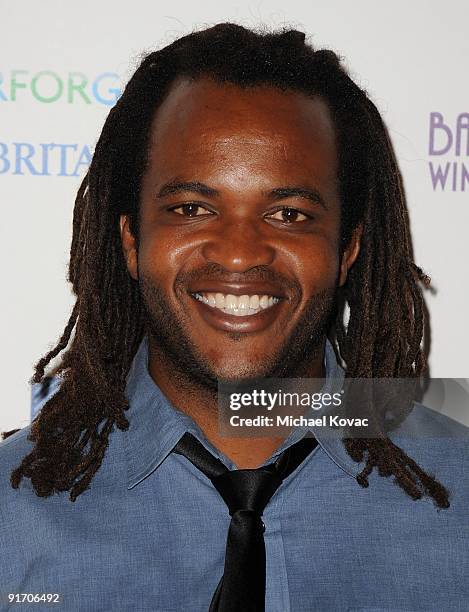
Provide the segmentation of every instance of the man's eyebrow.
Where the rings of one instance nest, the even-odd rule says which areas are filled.
[[[219,195],[218,191],[198,181],[182,181],[174,180],[163,185],[160,189],[157,194],[159,198],[183,192],[191,192],[198,193],[206,197],[213,197]]]
[[[220,195],[219,191],[205,184],[198,181],[180,181],[176,179],[165,184],[161,187],[157,194],[159,198],[183,192],[190,192],[197,193],[205,197],[214,197]],[[312,202],[321,206],[327,210],[327,207],[324,200],[318,191],[312,188],[292,186],[274,188],[266,193],[266,196],[277,201],[291,197],[299,197],[307,199]]]
[[[323,198],[317,190],[309,188],[291,186],[293,187],[284,187],[276,188],[268,192],[268,196],[272,198],[276,201],[291,197],[299,197],[307,199],[316,204],[318,204],[327,210],[327,206]]]

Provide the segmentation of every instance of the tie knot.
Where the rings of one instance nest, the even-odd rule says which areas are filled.
[[[228,507],[231,515],[240,510],[246,510],[254,512],[261,516],[270,499],[282,482],[282,480],[276,473],[259,468],[260,469],[251,469],[227,471],[212,479],[213,484],[224,500]]]

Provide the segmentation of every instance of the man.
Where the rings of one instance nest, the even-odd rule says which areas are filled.
[[[6,593],[56,594],[65,610],[243,611],[295,612],[339,610],[462,610],[467,608],[467,487],[459,479],[468,462],[462,438],[398,439],[397,435],[336,439],[312,428],[319,445],[305,447],[305,428],[294,428],[288,436],[223,438],[218,429],[217,382],[278,378],[363,378],[417,378],[426,370],[422,342],[425,312],[419,282],[428,280],[412,260],[408,222],[400,176],[386,131],[374,105],[349,78],[331,51],[314,51],[297,31],[261,35],[228,23],[185,37],[145,58],[107,120],[76,201],[69,275],[78,300],[58,345],[37,364],[34,382],[47,381],[44,370],[52,358],[64,351],[57,373],[62,383],[29,428],[10,437],[0,448],[2,483],[0,543],[8,562],[0,571],[0,583]],[[263,504],[237,507],[219,478],[262,479],[271,489]],[[417,405],[411,415],[414,427],[429,420],[428,411]],[[440,418],[439,425],[452,433],[458,427]],[[264,489],[251,485],[254,498]],[[367,414],[379,420],[371,404]]]

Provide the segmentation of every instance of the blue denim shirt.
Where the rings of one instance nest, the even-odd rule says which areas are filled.
[[[236,466],[209,443],[190,417],[172,407],[152,380],[147,370],[148,348],[144,340],[136,356],[127,381],[129,430],[112,432],[106,456],[89,489],[71,503],[67,492],[44,498],[36,496],[27,478],[16,491],[9,484],[10,472],[31,448],[27,427],[0,444],[0,610],[15,610],[18,604],[8,604],[8,594],[60,594],[60,602],[53,606],[64,611],[103,611],[206,612],[223,570],[226,539],[230,519],[227,508],[209,480],[181,455],[170,453],[183,434],[189,430],[231,470]],[[266,612],[402,611],[469,611],[469,508],[467,436],[458,424],[417,404],[409,419],[417,432],[421,426],[436,434],[420,439],[412,437],[395,440],[426,470],[432,473],[451,490],[451,508],[438,511],[431,499],[411,500],[391,479],[372,474],[367,489],[358,486],[355,477],[363,466],[351,460],[340,440],[325,436],[320,428],[313,430],[320,444],[275,493],[264,512],[267,563]],[[331,346],[326,347],[327,378],[342,375]],[[297,428],[266,463],[305,434]],[[50,604],[22,604],[34,610],[50,610]]]

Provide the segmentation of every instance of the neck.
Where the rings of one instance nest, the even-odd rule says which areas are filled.
[[[272,455],[288,435],[272,437],[227,438],[220,435],[218,421],[218,404],[217,391],[203,386],[185,373],[178,371],[167,357],[158,349],[150,334],[149,339],[149,359],[148,366],[150,375],[154,381],[172,405],[189,416],[200,428],[208,440],[240,469],[257,468]],[[322,348],[308,364],[308,367],[299,367],[295,377],[323,379],[325,375],[324,360],[325,341]]]

